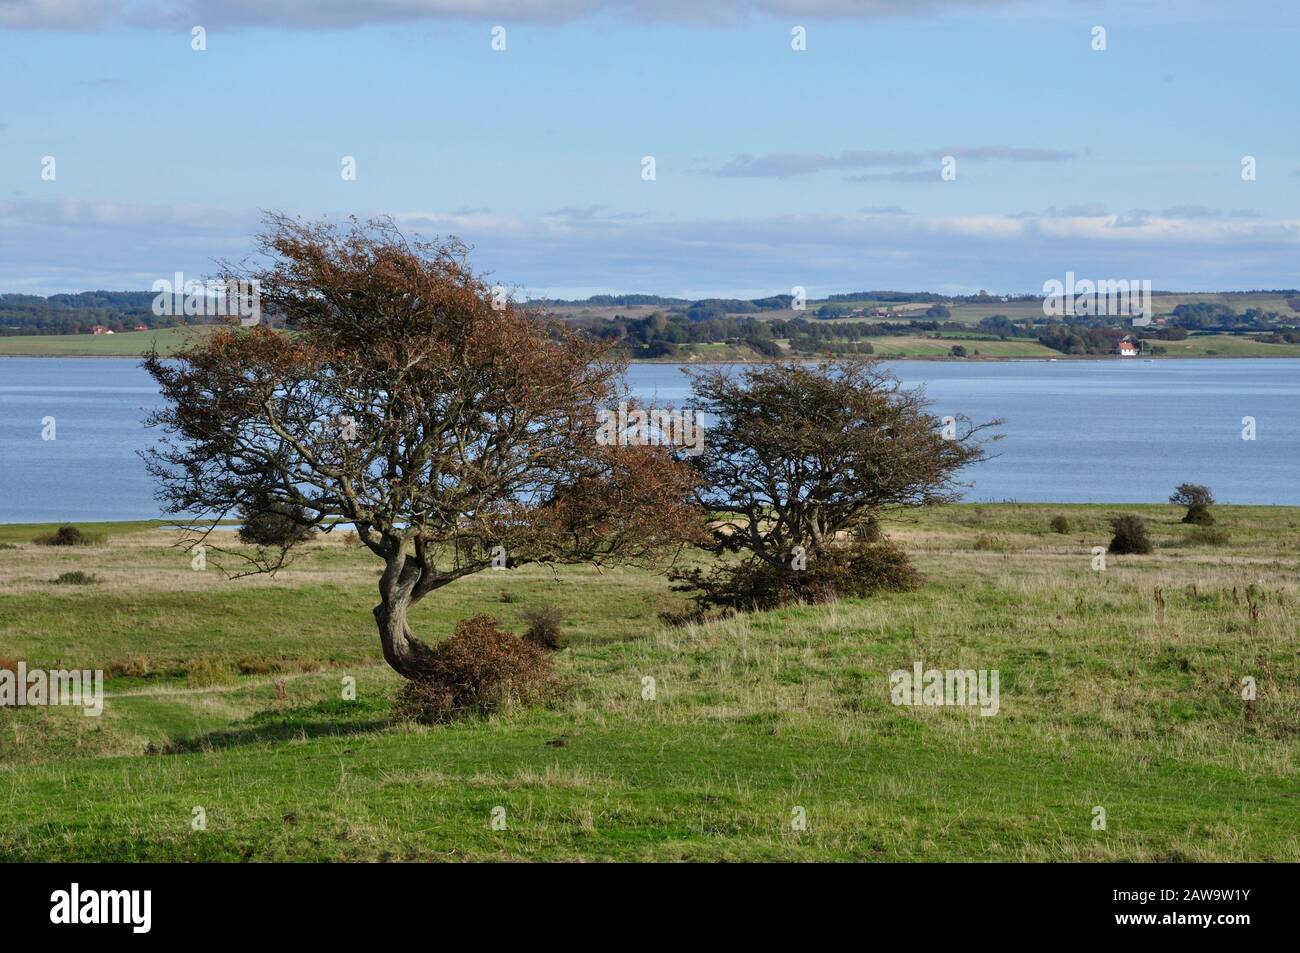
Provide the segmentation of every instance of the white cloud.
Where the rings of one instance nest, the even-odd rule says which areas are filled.
[[[407,210],[394,216],[403,230],[428,237],[456,235],[471,243],[473,263],[499,280],[536,290],[585,288],[674,295],[767,294],[801,284],[815,294],[879,286],[922,290],[959,287],[1031,292],[1068,269],[1080,274],[1149,277],[1160,289],[1231,290],[1294,285],[1294,261],[1300,245],[1300,220],[1206,216],[1174,217],[1148,212],[1136,217],[1116,214],[922,215],[887,209],[835,215],[802,214],[746,218],[667,220],[617,214],[598,208],[579,208],[527,219],[474,208],[453,212]],[[0,291],[62,291],[146,288],[153,279],[180,270],[198,275],[211,272],[216,259],[239,259],[252,252],[259,213],[197,206],[155,206],[86,202],[0,203]]]

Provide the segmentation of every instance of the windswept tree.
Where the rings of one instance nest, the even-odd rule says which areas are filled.
[[[699,477],[701,504],[716,517],[704,548],[719,556],[733,556],[706,575],[700,571],[675,574],[706,603],[761,606],[785,600],[908,586],[914,577],[902,554],[883,541],[869,542],[875,522],[890,511],[952,502],[960,498],[959,470],[986,457],[987,431],[1002,421],[973,425],[964,416],[941,419],[931,414],[923,392],[907,389],[875,361],[833,360],[814,365],[781,361],[736,372],[724,368],[692,374],[693,409],[706,415],[705,453],[692,460]]]
[[[537,561],[606,563],[649,561],[693,534],[696,518],[690,470],[662,447],[603,445],[597,442],[599,412],[624,398],[623,366],[604,346],[522,309],[473,273],[460,243],[410,241],[388,220],[338,227],[271,215],[259,242],[263,265],[254,270],[228,268],[222,277],[258,281],[263,311],[284,319],[292,335],[257,326],[222,328],[169,358],[150,354],[144,364],[159,386],[166,405],[151,418],[167,435],[146,457],[169,512],[184,516],[217,560],[239,555],[241,574],[277,571],[300,535],[288,534],[286,546],[260,548],[252,555],[222,548],[211,531],[213,521],[238,513],[266,512],[324,532],[348,522],[383,566],[374,614],[385,659],[401,675],[420,680],[434,663],[431,649],[411,632],[407,612],[429,593],[480,570]]]
[[[1215,519],[1208,509],[1215,501],[1210,489],[1203,485],[1188,483],[1181,483],[1169,499],[1169,503],[1188,507],[1187,511],[1182,520],[1183,523],[1199,525],[1214,525]]]

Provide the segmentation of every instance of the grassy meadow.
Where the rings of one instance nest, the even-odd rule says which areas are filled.
[[[99,667],[108,673],[104,714],[96,719],[70,708],[0,710],[0,858],[16,860],[822,860],[1156,861],[1300,860],[1300,663],[1294,622],[1300,597],[1300,508],[1215,507],[1226,540],[1198,543],[1174,506],[1063,506],[1000,504],[930,510],[888,527],[928,577],[922,590],[666,629],[655,616],[685,602],[655,573],[542,567],[483,573],[433,594],[412,615],[416,631],[435,639],[468,614],[487,611],[518,632],[521,609],[543,602],[562,607],[569,643],[555,658],[568,693],[553,704],[430,728],[393,720],[390,703],[400,680],[383,665],[371,614],[379,564],[365,551],[324,536],[277,578],[227,580],[213,567],[196,572],[168,529],[131,523],[86,547],[44,547],[27,542],[45,527],[4,527],[0,549],[0,657],[42,668]],[[927,667],[1000,670],[1000,712],[892,706],[887,674],[919,660]],[[1106,543],[1108,514],[1137,511],[1151,522],[1156,554],[1109,557],[1105,573],[1092,570],[1090,547]],[[52,580],[79,569],[97,580],[87,585],[55,585]],[[1238,685],[1246,674],[1257,679],[1258,700],[1243,702]],[[356,678],[357,700],[342,700],[343,677]],[[1066,535],[1047,530],[1056,513],[1071,521]],[[1106,808],[1107,830],[1092,829],[1093,807]],[[191,829],[193,808],[205,809],[207,830]],[[794,809],[805,810],[807,830],[791,829]],[[505,830],[490,823],[496,807],[505,808]],[[645,677],[655,679],[655,699],[642,698]]]
[[[137,357],[148,352],[156,345],[159,354],[170,354],[182,347],[191,335],[207,333],[203,327],[184,327],[110,334],[28,335],[0,336],[0,355],[17,356],[92,357]]]

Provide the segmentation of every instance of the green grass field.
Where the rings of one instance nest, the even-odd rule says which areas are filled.
[[[26,543],[44,527],[5,527],[0,555],[0,656],[38,666],[104,668],[109,674],[103,717],[89,718],[72,709],[8,709],[0,713],[0,859],[25,860],[1300,860],[1300,658],[1296,650],[1300,508],[1215,507],[1226,543],[1198,544],[1170,506],[950,506],[888,525],[928,578],[921,591],[764,613],[671,630],[655,614],[684,603],[658,574],[538,567],[480,574],[436,593],[414,612],[413,626],[432,639],[472,612],[490,612],[518,632],[521,609],[545,601],[562,607],[571,644],[555,657],[569,693],[553,704],[432,728],[395,722],[389,709],[400,680],[383,665],[371,615],[378,564],[369,554],[326,536],[277,579],[226,580],[213,568],[197,572],[166,529],[134,523],[91,547],[51,548]],[[1000,713],[984,718],[971,709],[893,707],[887,675],[920,659],[926,667],[999,670]],[[1137,511],[1149,519],[1158,548],[1151,557],[1110,556],[1105,573],[1092,570],[1090,547],[1106,543],[1108,514]],[[100,580],[89,586],[53,586],[51,579],[78,569]],[[1240,698],[1243,676],[1257,679],[1258,700]],[[342,678],[357,679],[357,701],[341,700]],[[1072,522],[1066,535],[1046,529],[1058,512]],[[1093,807],[1106,808],[1107,829],[1093,830]],[[194,808],[206,811],[206,830],[191,829]],[[806,812],[807,830],[791,828],[796,807]],[[656,698],[643,699],[644,678],[655,679]],[[493,809],[504,808],[505,830],[492,827]]]
[[[1035,340],[963,340],[931,338],[924,335],[870,338],[876,357],[903,357],[916,358],[947,357],[954,345],[962,345],[970,358],[1039,358],[1062,357],[1061,353],[1041,345]]]
[[[1289,358],[1300,357],[1300,344],[1273,344],[1238,335],[1194,335],[1182,341],[1164,341],[1154,342],[1166,349],[1165,357],[1274,357]]]
[[[190,335],[206,333],[200,326],[98,335],[82,334],[62,335],[0,336],[0,355],[27,356],[107,356],[134,357],[149,352],[156,342],[159,353],[170,354],[182,346]]]
[[[1197,293],[1193,294],[1157,294],[1152,296],[1152,304],[1156,315],[1170,315],[1179,304],[1209,303],[1225,305],[1240,313],[1252,308],[1276,312],[1283,315],[1295,315],[1284,295],[1268,293]],[[1039,319],[1043,317],[1042,301],[1018,301],[1004,302],[992,300],[986,303],[975,304],[962,303],[951,306],[953,321],[974,325],[984,318],[996,314],[1003,314],[1015,321]]]

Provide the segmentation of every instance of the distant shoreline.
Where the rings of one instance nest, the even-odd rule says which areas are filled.
[[[1101,361],[1136,363],[1170,360],[1176,361],[1201,360],[1300,360],[1300,354],[1257,355],[1199,354],[1178,355],[1164,354],[1147,357],[1121,357],[1117,355],[1061,355],[1057,357],[1033,356],[979,356],[960,358],[943,355],[876,354],[850,355],[791,354],[777,358],[814,361],[824,358],[860,358],[894,361],[902,360],[944,363],[993,363],[1026,362],[1035,363]],[[629,358],[629,364],[648,365],[723,365],[760,363],[767,359],[757,356],[752,358],[717,358],[695,359],[669,358]],[[82,359],[141,360],[145,355],[107,354],[0,353],[0,359]]]
[[[0,542],[28,542],[15,534],[31,532],[45,532],[67,524],[73,524],[88,532],[128,532],[159,531],[182,532],[186,528],[173,517],[164,517],[103,520],[91,518],[83,519],[73,518],[51,521],[0,522]],[[1088,508],[1096,510],[1109,510],[1117,508],[1136,508],[1151,516],[1163,515],[1180,516],[1186,508],[1163,501],[1084,502],[1030,501],[1006,500],[992,501],[963,500],[955,503],[944,504],[942,508],[1011,508],[1047,511],[1062,508]],[[1227,503],[1215,503],[1215,510],[1244,511],[1255,509],[1279,510],[1284,509],[1300,511],[1300,505],[1289,503]],[[229,519],[222,522],[218,528],[232,531],[238,524],[239,520]],[[340,523],[340,527],[351,525]]]

